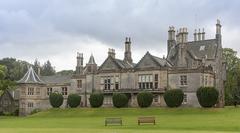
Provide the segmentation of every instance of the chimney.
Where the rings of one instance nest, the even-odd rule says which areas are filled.
[[[201,41],[201,33],[199,28],[198,35],[198,41]]]
[[[131,50],[131,38],[129,37],[130,38],[126,37],[125,46],[124,59],[125,62],[132,63]]]
[[[221,20],[217,19],[216,30],[216,34],[219,34],[220,36],[221,32],[221,26],[220,21]]]
[[[202,40],[205,40],[205,34],[204,29],[203,27],[202,34]]]
[[[189,42],[188,41],[188,32],[186,27],[184,28],[183,29],[183,43]]]
[[[109,48],[108,55],[108,56],[112,56],[110,57],[115,58],[115,49],[113,49]]]
[[[174,26],[170,26],[169,28],[168,35],[168,40],[175,40],[175,30]]]
[[[77,53],[77,63],[76,70],[76,74],[83,74],[83,53]]]
[[[197,30],[195,28],[194,35],[194,41],[197,41]]]

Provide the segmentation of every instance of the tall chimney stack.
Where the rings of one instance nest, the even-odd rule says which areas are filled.
[[[112,56],[110,57],[115,58],[115,49],[113,49],[109,48],[108,55],[108,56]]]
[[[130,38],[126,37],[125,46],[124,59],[125,62],[132,63],[133,61],[132,62],[131,51],[131,38],[129,37]]]
[[[195,28],[194,35],[194,41],[197,41],[197,30]]]
[[[198,41],[201,41],[202,37],[201,39],[201,33],[199,28],[198,35]]]
[[[203,27],[202,34],[202,40],[205,40],[205,32]]]

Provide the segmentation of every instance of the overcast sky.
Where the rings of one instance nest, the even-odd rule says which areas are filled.
[[[98,65],[101,65],[107,56],[108,47],[116,49],[116,57],[122,59],[123,55],[125,37],[128,36],[132,38],[132,54],[134,62],[138,62],[147,50],[154,55],[161,57],[166,56],[167,40],[168,27],[173,25],[177,28],[184,27],[188,27],[189,35],[189,40],[192,40],[193,34],[195,28],[205,28],[206,35],[206,39],[215,38],[215,28],[216,20],[220,19],[222,24],[223,46],[232,48],[240,53],[240,14],[240,0],[169,0],[165,1],[161,0],[0,0],[0,58],[8,57],[12,57],[33,63],[36,58],[42,63],[49,59],[57,71],[65,69],[75,69],[76,63],[76,55],[78,51],[84,53],[84,62],[87,62],[92,52]]]

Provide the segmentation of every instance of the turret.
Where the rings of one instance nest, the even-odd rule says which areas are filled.
[[[220,20],[217,20],[216,29],[216,38],[218,42],[218,44],[221,44],[221,27],[222,27],[220,23]]]
[[[91,53],[90,59],[89,57],[89,61],[86,65],[88,75],[90,73],[95,73],[97,70],[97,63],[96,65],[94,57]]]
[[[129,37],[130,38],[126,37],[125,46],[124,60],[125,62],[132,63],[131,50],[131,38]]]

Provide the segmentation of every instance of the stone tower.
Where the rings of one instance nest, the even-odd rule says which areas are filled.
[[[76,74],[83,74],[83,53],[77,53],[77,63],[76,70]]]
[[[133,61],[132,62],[131,51],[131,38],[129,37],[130,38],[126,37],[125,46],[124,60],[126,62],[130,63],[130,65]]]

